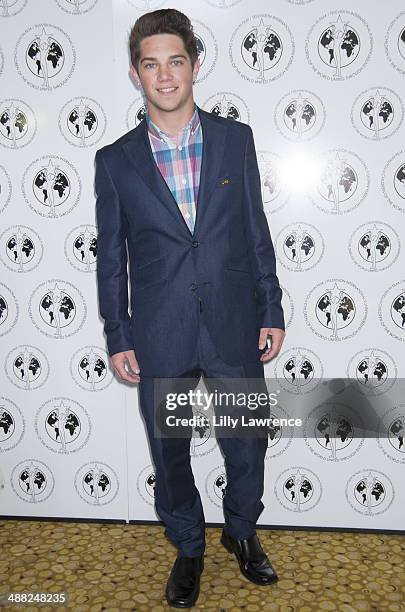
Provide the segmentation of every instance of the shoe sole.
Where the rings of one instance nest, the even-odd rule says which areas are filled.
[[[278,581],[278,577],[277,574],[274,578],[267,582],[262,582],[254,579],[247,574],[243,566],[240,561],[238,556],[233,548],[223,536],[221,536],[221,542],[224,547],[229,553],[235,555],[237,561],[241,572],[246,579],[258,585],[263,586],[268,586]]]

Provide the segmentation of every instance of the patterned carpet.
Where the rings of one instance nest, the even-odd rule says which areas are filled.
[[[256,586],[240,575],[236,560],[220,544],[220,528],[206,528],[207,546],[199,600],[193,610],[209,612],[314,612],[335,610],[339,612],[405,612],[405,537],[400,535],[280,530],[257,530],[260,540],[280,578],[276,584],[266,587]],[[66,603],[51,606],[47,603],[16,605],[3,604],[2,610],[46,611],[69,610],[76,612],[90,612],[127,610],[154,612],[175,609],[168,606],[164,597],[166,581],[177,551],[165,537],[163,527],[154,525],[3,520],[0,524],[0,592],[67,593]]]

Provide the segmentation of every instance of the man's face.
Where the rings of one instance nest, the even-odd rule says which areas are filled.
[[[169,112],[179,109],[193,99],[192,88],[193,81],[197,75],[199,67],[198,59],[193,68],[190,59],[184,46],[183,40],[179,36],[172,34],[158,34],[144,38],[140,43],[141,55],[137,71],[131,65],[131,72],[135,79],[139,79],[149,104],[160,110]]]

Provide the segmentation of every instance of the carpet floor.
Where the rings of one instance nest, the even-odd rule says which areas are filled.
[[[199,599],[193,610],[209,612],[316,612],[323,611],[354,612],[405,612],[405,539],[403,535],[285,530],[257,530],[261,543],[279,576],[279,582],[266,587],[253,585],[240,574],[236,559],[220,545],[221,528],[206,528],[207,545]],[[11,604],[1,600],[0,609],[29,612],[71,610],[75,612],[89,612],[129,610],[151,612],[174,610],[166,604],[164,593],[167,579],[177,552],[164,535],[164,527],[157,525],[9,520],[1,520],[0,525],[0,593],[66,593],[66,602],[57,604],[37,603]]]

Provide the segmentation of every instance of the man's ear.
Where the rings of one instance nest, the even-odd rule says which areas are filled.
[[[130,68],[130,72],[131,76],[136,83],[140,83],[140,79],[138,74],[134,66],[131,64]]]
[[[199,59],[197,59],[194,65],[193,70],[193,80],[194,82],[197,78],[198,73],[200,68],[200,64]]]

